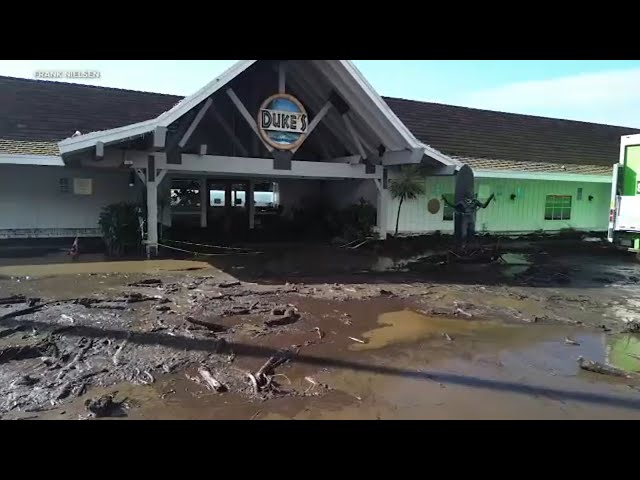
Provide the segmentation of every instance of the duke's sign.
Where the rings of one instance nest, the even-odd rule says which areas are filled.
[[[261,136],[268,144],[277,149],[282,150],[290,150],[295,148],[303,142],[308,128],[308,116],[304,107],[295,97],[287,94],[276,94],[265,100],[259,110],[258,117],[258,125]]]

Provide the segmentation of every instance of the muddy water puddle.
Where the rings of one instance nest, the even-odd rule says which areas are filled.
[[[81,274],[143,273],[150,274],[162,271],[178,271],[210,268],[210,265],[204,262],[181,260],[134,260],[130,261],[96,262],[76,262],[49,264],[0,266],[0,276],[7,277],[30,277],[34,278],[41,277]]]

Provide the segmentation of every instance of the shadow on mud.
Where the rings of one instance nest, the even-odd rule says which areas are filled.
[[[567,400],[640,410],[640,398],[628,398],[603,394],[544,387],[515,382],[502,381],[452,373],[429,371],[417,371],[398,368],[302,354],[297,354],[294,362],[323,367],[340,368],[420,380],[425,380],[488,390],[501,391],[533,396],[540,395],[560,400]],[[83,326],[69,326],[65,331],[65,335],[82,337],[126,339],[130,342],[143,345],[161,345],[177,349],[188,349],[212,353],[231,351],[237,355],[264,359],[279,353],[277,349],[226,341],[221,339],[192,339],[176,337],[150,332],[132,332]],[[33,327],[50,329],[52,325],[41,322],[24,320],[5,320],[1,324],[11,327],[23,326],[27,328]]]

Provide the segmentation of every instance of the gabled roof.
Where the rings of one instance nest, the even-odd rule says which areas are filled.
[[[388,108],[416,139],[455,159],[468,163],[474,168],[483,169],[562,172],[561,166],[576,173],[602,173],[618,161],[620,136],[639,133],[639,129],[514,114],[393,98],[379,98],[378,109]],[[147,123],[161,117],[167,119],[170,113],[188,107],[187,99],[179,96],[40,80],[22,79],[0,76],[0,155],[59,155],[58,142],[78,131],[83,133],[107,130],[138,123],[146,128]],[[205,96],[214,81],[189,98],[196,102]]]
[[[412,150],[420,150],[437,160],[448,165],[457,163],[441,153],[417,140],[395,115],[352,63],[347,60],[315,60],[310,62],[335,83],[338,91],[345,90],[349,93],[348,101],[353,109],[358,112],[362,121],[376,129],[381,137],[387,139],[384,143],[391,151]],[[177,105],[153,119],[108,130],[93,132],[62,140],[59,145],[62,154],[69,153],[93,147],[99,142],[106,144],[115,143],[151,132],[160,127],[167,127],[224,87],[259,60],[244,60],[237,63],[192,95],[185,98]]]

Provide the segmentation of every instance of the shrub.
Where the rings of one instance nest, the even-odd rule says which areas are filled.
[[[122,202],[109,205],[104,207],[100,215],[99,222],[106,248],[107,255],[115,257],[119,257],[128,254],[140,252],[142,241],[139,220],[139,215],[140,209],[137,205],[130,203]]]

